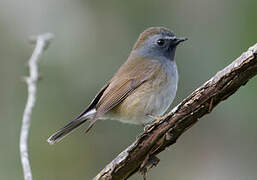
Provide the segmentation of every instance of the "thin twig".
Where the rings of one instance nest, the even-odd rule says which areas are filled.
[[[175,143],[178,138],[188,129],[197,122],[199,118],[209,113],[220,103],[236,92],[240,87],[244,85],[253,77],[257,74],[257,44],[255,44],[229,65],[219,72],[190,95],[186,98],[170,112],[162,118],[162,120],[153,124],[142,133],[137,140],[122,152],[99,173],[93,180],[120,180],[127,179],[136,172],[140,171],[145,177],[145,173],[159,162],[156,155],[165,150],[165,148]]]
[[[43,52],[47,47],[49,45],[50,41],[53,37],[53,35],[49,33],[44,34],[40,35],[39,36],[32,40],[32,41],[36,43],[36,45],[31,57],[28,62],[29,66],[29,77],[26,77],[25,80],[28,86],[28,96],[27,101],[23,115],[20,136],[20,152],[22,167],[23,167],[24,177],[25,180],[32,180],[32,175],[28,152],[28,142],[29,130],[31,122],[31,118],[32,110],[35,104],[36,98],[37,87],[36,87],[39,76],[38,71],[38,65],[39,59]]]

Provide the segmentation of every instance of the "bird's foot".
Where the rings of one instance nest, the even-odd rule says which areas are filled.
[[[156,117],[155,120],[156,123],[158,123],[164,118],[160,117]]]
[[[155,124],[156,123],[159,123],[163,118],[162,117],[158,117],[151,115],[146,115],[149,117],[153,119],[154,119]]]

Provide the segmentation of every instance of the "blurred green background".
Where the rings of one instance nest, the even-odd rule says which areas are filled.
[[[176,56],[180,77],[179,89],[173,106],[178,103],[195,89],[228,64],[249,47],[257,42],[257,0],[236,0],[189,0],[155,1],[151,0],[139,1],[134,0],[126,1],[111,0],[107,1],[93,0],[43,0],[0,0],[0,103],[1,124],[0,129],[0,180],[18,180],[23,179],[19,156],[19,134],[22,116],[27,95],[27,87],[20,79],[29,73],[26,64],[33,50],[33,46],[28,43],[28,37],[45,32],[52,32],[56,37],[43,57],[40,66],[40,72],[43,78],[38,85],[38,96],[33,116],[29,142],[30,159],[35,180],[71,180],[91,179],[120,152],[135,140],[136,136],[143,130],[140,126],[130,125],[112,121],[99,121],[89,134],[84,135],[85,125],[61,142],[51,147],[46,141],[49,135],[67,123],[79,113],[91,100],[99,89],[113,74],[126,59],[140,32],[151,26],[165,26],[171,29],[179,36],[185,36],[190,39],[178,48]],[[148,175],[149,180],[159,179],[164,180],[218,180],[257,180],[257,110],[257,78],[254,78],[229,99],[219,105],[211,114],[204,117],[193,127],[182,136],[174,146],[159,155],[161,161],[157,168],[152,169]],[[143,179],[137,174],[130,178],[134,180]]]

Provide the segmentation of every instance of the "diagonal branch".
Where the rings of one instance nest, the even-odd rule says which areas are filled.
[[[36,93],[37,89],[36,85],[39,77],[38,68],[38,62],[40,57],[49,44],[51,39],[53,38],[53,35],[49,33],[45,34],[40,35],[34,39],[33,40],[36,44],[35,48],[31,57],[29,60],[29,77],[25,78],[25,80],[28,86],[28,96],[27,101],[23,115],[20,136],[20,151],[21,161],[23,169],[24,177],[25,180],[32,180],[32,176],[28,152],[28,142],[29,130],[31,122],[31,118],[32,110],[35,104],[36,98]]]
[[[170,112],[163,117],[162,120],[153,124],[143,132],[135,142],[122,152],[99,173],[93,180],[116,180],[127,179],[136,172],[139,171],[145,176],[145,174],[150,168],[158,163],[159,159],[155,156],[161,152],[167,147],[175,143],[182,133],[183,133],[198,121],[198,119],[212,111],[212,109],[222,101],[226,99],[237,91],[240,87],[244,85],[253,77],[257,74],[257,43],[242,54],[242,55],[229,65],[219,72],[185,99]]]

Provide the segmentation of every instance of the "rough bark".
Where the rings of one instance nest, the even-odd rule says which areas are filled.
[[[99,173],[93,180],[118,180],[127,179],[139,170],[144,175],[151,167],[157,165],[159,159],[155,156],[163,151],[167,147],[175,143],[179,136],[197,122],[199,118],[211,112],[218,104],[232,95],[242,86],[246,84],[249,80],[257,74],[257,44],[255,44],[229,65],[219,72],[190,95],[185,99],[171,111],[164,116],[161,121],[156,122],[149,127],[137,138],[135,142],[122,152]]]

